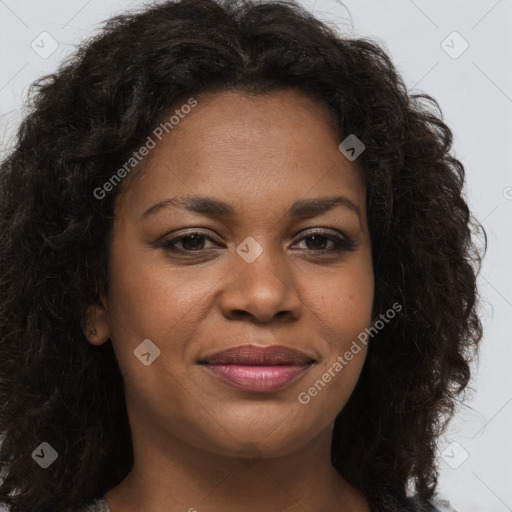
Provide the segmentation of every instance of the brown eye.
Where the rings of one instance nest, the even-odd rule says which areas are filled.
[[[355,242],[347,237],[338,236],[331,233],[316,232],[302,238],[299,242],[305,241],[306,248],[315,252],[327,253],[334,253],[344,251],[355,251],[357,246]],[[328,246],[329,242],[333,243],[331,249],[326,250],[326,246]]]
[[[193,234],[188,236],[180,238],[178,242],[182,244],[182,247],[186,250],[193,250],[191,251],[199,250],[204,248],[204,243],[205,239],[204,235]]]
[[[300,241],[295,243],[305,243],[306,249],[314,253],[325,254],[338,253],[344,251],[355,251],[358,245],[349,238],[345,236],[336,235],[329,232],[313,232],[299,240]],[[171,252],[180,253],[199,253],[209,248],[205,246],[206,239],[214,243],[213,239],[202,233],[196,231],[191,233],[163,241],[160,245],[165,249]]]
[[[211,238],[201,233],[197,232],[198,233],[192,233],[164,241],[161,246],[167,250],[177,252],[198,252],[204,249],[204,244],[206,239],[207,239],[213,242]]]

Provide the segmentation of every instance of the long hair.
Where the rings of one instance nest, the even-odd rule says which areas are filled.
[[[426,94],[410,94],[383,47],[370,39],[343,36],[314,17],[292,1],[186,0],[160,3],[110,19],[95,36],[85,40],[55,73],[39,78],[30,88],[28,111],[19,128],[14,146],[0,166],[0,361],[0,499],[15,512],[70,512],[117,485],[132,470],[133,454],[122,379],[110,340],[98,348],[89,344],[82,331],[84,310],[108,289],[108,256],[115,201],[123,183],[99,198],[95,194],[183,99],[209,91],[232,89],[255,95],[291,88],[302,90],[329,108],[344,137],[354,133],[366,146],[358,161],[364,173],[375,280],[374,315],[382,314],[396,302],[403,306],[395,318],[371,339],[364,368],[349,402],[335,418],[331,463],[346,480],[361,489],[375,510],[391,510],[396,503],[406,503],[408,488],[425,500],[434,496],[438,475],[435,458],[436,439],[443,432],[470,377],[470,365],[482,336],[476,282],[483,252],[474,239],[478,228],[463,195],[465,168],[451,153],[452,135],[435,100]],[[42,443],[49,443],[58,458],[44,470],[35,460]]]

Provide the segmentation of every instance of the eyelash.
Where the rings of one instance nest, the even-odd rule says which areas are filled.
[[[329,240],[334,243],[334,248],[327,250],[316,250],[310,249],[315,254],[325,255],[347,251],[352,252],[356,250],[357,246],[356,242],[345,236],[333,235],[335,234],[319,231],[311,232],[297,241],[296,243],[306,240],[315,236]],[[199,254],[206,249],[193,250],[177,249],[174,245],[194,235],[198,235],[215,243],[215,241],[210,237],[198,231],[194,231],[184,235],[166,240],[161,243],[161,247],[170,252],[185,254]]]

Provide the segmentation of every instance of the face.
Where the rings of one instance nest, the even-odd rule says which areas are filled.
[[[367,228],[364,179],[356,161],[350,161],[337,149],[344,137],[338,133],[323,106],[302,93],[289,90],[256,97],[228,91],[197,96],[197,105],[151,150],[138,176],[129,176],[116,203],[108,296],[90,308],[98,335],[90,342],[98,344],[111,339],[125,383],[127,405],[132,427],[157,439],[170,437],[195,448],[226,455],[237,455],[252,443],[262,456],[292,453],[329,427],[352,393],[365,360],[366,347],[359,342],[359,351],[346,358],[359,334],[371,324],[374,284],[369,233]],[[302,367],[283,385],[263,388],[245,374],[245,388],[221,378],[202,362],[216,352],[247,344],[260,346],[281,345],[299,351],[315,362]],[[326,203],[309,201],[335,197],[340,199]],[[191,201],[198,196],[209,197],[211,201]],[[188,205],[169,200],[189,198]]]

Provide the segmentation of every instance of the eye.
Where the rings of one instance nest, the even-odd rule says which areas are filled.
[[[351,239],[347,237],[330,233],[332,232],[315,231],[300,239],[299,242],[305,242],[306,248],[312,250],[313,252],[317,252],[325,254],[342,252],[343,251],[356,251],[357,244]],[[331,249],[325,250],[330,241],[332,244]]]
[[[358,245],[351,239],[345,236],[337,235],[330,232],[316,231],[300,239],[296,244],[302,242],[306,243],[306,248],[315,253],[325,254],[338,253],[344,251],[355,251]],[[212,238],[200,232],[195,231],[164,241],[159,245],[168,251],[176,253],[199,253],[208,249],[204,247],[206,240],[216,243]],[[329,243],[333,244],[330,249],[326,249]]]
[[[191,233],[184,235],[171,239],[166,240],[161,244],[165,249],[174,252],[179,252],[183,253],[192,252],[199,252],[204,250],[204,241],[207,239],[213,242],[211,238],[199,232],[191,232]],[[181,244],[181,248],[176,246]]]

